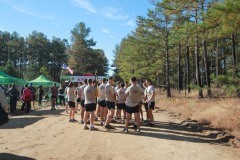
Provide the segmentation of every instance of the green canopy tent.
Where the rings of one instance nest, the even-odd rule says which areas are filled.
[[[55,82],[50,80],[46,77],[42,75],[39,76],[39,77],[33,80],[28,82],[28,83],[32,83],[33,86],[37,86],[42,85],[44,87],[48,87],[53,86],[53,83],[56,83],[58,87],[59,85],[60,87],[60,83]]]
[[[26,81],[22,79],[16,78],[7,74],[7,73],[0,71],[0,84],[12,84],[13,83],[17,85],[21,85],[26,84]]]

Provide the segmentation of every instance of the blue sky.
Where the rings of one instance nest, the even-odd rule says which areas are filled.
[[[53,36],[62,38],[70,39],[71,35],[70,32],[78,22],[84,22],[86,26],[91,28],[90,38],[93,38],[97,43],[96,48],[102,49],[104,50],[109,61],[111,64],[113,57],[113,51],[117,43],[118,45],[122,39],[136,27],[136,19],[138,15],[146,16],[148,9],[153,7],[148,0],[0,0],[0,30],[11,32],[16,31],[21,36],[25,37],[34,30],[44,33],[50,40]]]

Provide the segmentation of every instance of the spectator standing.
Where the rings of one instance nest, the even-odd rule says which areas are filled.
[[[12,84],[11,87],[7,92],[7,94],[10,98],[10,113],[14,113],[16,110],[17,101],[19,98],[19,91],[16,89],[15,84]]]

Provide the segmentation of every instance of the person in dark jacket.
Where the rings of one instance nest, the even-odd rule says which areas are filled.
[[[38,99],[38,105],[41,106],[42,105],[42,101],[44,94],[44,88],[43,90],[42,85],[40,85],[38,89],[39,96]]]
[[[12,84],[11,87],[7,92],[7,94],[10,98],[10,113],[14,113],[16,110],[17,101],[19,98],[19,91],[16,89],[15,84]]]

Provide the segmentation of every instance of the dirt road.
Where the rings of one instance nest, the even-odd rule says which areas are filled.
[[[20,159],[27,160],[35,159],[40,160],[79,160],[83,159],[104,160],[138,160],[202,160],[206,159],[211,160],[240,160],[240,154],[239,149],[232,148],[220,143],[216,140],[216,136],[209,132],[197,132],[188,130],[185,126],[180,124],[180,120],[171,118],[164,112],[154,113],[157,123],[156,127],[152,127],[142,126],[142,133],[137,133],[130,129],[130,133],[127,134],[122,132],[123,124],[112,124],[117,128],[112,131],[106,131],[97,123],[96,127],[99,128],[99,131],[89,131],[83,130],[83,125],[78,122],[73,123],[68,122],[68,117],[63,108],[55,111],[49,111],[49,107],[32,112],[28,115],[22,115],[12,116],[8,124],[0,127],[0,160]],[[79,113],[75,119],[80,119]]]

